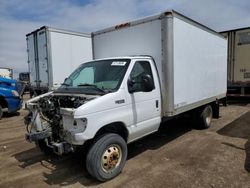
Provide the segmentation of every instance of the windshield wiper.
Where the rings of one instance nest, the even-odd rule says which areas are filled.
[[[66,86],[70,86],[70,84],[64,83],[60,84]]]
[[[93,84],[83,83],[76,85],[79,86],[86,86],[94,88],[104,93],[108,93],[106,91],[100,88]]]
[[[67,86],[71,86],[72,80],[72,79],[68,77],[67,78],[66,77],[64,81],[61,85]],[[67,80],[71,81],[69,82],[71,83],[67,83],[66,84]]]

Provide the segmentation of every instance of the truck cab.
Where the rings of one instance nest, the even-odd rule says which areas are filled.
[[[30,76],[29,72],[23,72],[19,73],[19,82],[21,82],[24,86],[24,91],[29,91],[30,89]]]
[[[30,124],[30,132],[25,135],[27,140],[36,142],[39,147],[44,151],[49,148],[59,155],[70,151],[74,151],[78,147],[107,135],[116,145],[110,154],[114,155],[118,155],[123,157],[112,161],[111,156],[107,152],[111,149],[102,148],[101,155],[103,155],[106,151],[105,158],[109,158],[111,162],[103,161],[103,167],[98,166],[107,176],[104,177],[98,176],[98,180],[107,180],[115,174],[119,173],[126,159],[127,151],[126,143],[129,143],[153,132],[158,130],[161,120],[161,100],[159,80],[155,64],[151,57],[143,56],[136,56],[132,57],[122,57],[98,60],[85,63],[78,67],[65,81],[59,89],[34,98],[28,101],[26,105],[31,112],[30,116],[26,118],[28,127]],[[90,156],[88,164],[93,163],[92,158]],[[101,139],[106,141],[106,137]],[[92,156],[92,154],[87,155]]]
[[[21,85],[19,88],[16,80],[0,77],[0,120],[3,114],[3,110],[7,109],[8,113],[12,113],[18,111],[21,107],[22,101],[20,97],[20,95],[18,91],[21,90]]]

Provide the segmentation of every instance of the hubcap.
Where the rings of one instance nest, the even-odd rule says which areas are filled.
[[[205,120],[207,125],[211,125],[210,124],[212,120],[212,112],[210,108],[207,108],[205,112]]]
[[[102,156],[102,167],[104,171],[109,172],[116,168],[117,167],[118,167],[121,161],[122,155],[120,146],[116,145],[112,145],[108,147],[104,152]]]

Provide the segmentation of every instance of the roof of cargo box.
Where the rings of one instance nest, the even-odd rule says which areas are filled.
[[[184,21],[202,29],[218,36],[225,38],[224,36],[212,29],[200,23],[189,18],[178,12],[174,10],[169,10],[162,12],[162,13],[151,16],[149,16],[136,20],[129,22],[128,22],[114,26],[104,29],[94,32],[92,32],[92,35],[97,35],[101,34],[115,30],[124,28],[141,24],[163,18],[163,17],[170,16],[176,17]]]
[[[92,60],[93,61],[105,60],[109,60],[114,59],[114,60],[119,59],[143,59],[141,58],[146,59],[153,59],[152,56],[146,55],[128,55],[124,56],[110,57],[101,58]]]
[[[247,30],[250,29],[250,27],[244,27],[242,28],[233,29],[229,30],[219,32],[221,33],[223,33],[234,32],[243,30]]]
[[[78,32],[67,30],[55,28],[47,26],[43,26],[38,29],[27,34],[26,33],[26,37],[33,34],[38,32],[44,29],[50,31],[60,33],[74,35],[86,37],[91,37],[91,34]]]

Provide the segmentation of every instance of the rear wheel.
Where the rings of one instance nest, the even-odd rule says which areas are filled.
[[[213,111],[211,105],[208,105],[204,107],[200,112],[199,123],[199,127],[203,129],[209,128],[211,124],[213,116]]]
[[[122,170],[125,164],[127,156],[127,145],[124,139],[120,136],[116,134],[110,133],[104,135],[98,139],[93,144],[90,148],[87,154],[86,161],[86,167],[89,173],[94,177],[100,181],[106,181],[111,179],[117,176]]]

